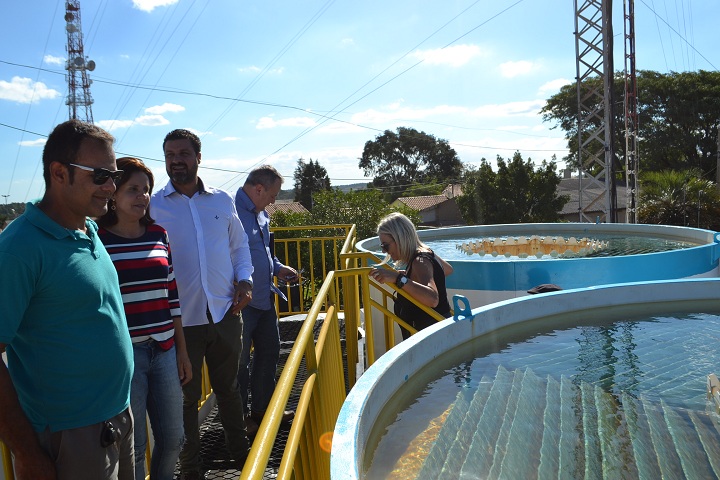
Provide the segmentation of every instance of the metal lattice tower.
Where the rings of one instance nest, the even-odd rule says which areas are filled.
[[[616,203],[613,172],[614,166],[613,121],[613,69],[612,0],[575,0],[575,25],[578,113],[579,222],[594,222],[593,212],[601,211],[598,221],[616,223]],[[602,79],[602,87],[594,87],[585,82],[595,75]]]
[[[91,106],[93,101],[90,91],[91,82],[88,75],[88,71],[93,71],[95,67],[95,62],[87,59],[84,53],[81,24],[80,5],[79,0],[66,0],[66,11],[65,16],[67,36],[67,59],[66,64],[68,88],[66,103],[69,108],[69,118],[82,120],[93,124],[93,118]]]
[[[638,147],[638,130],[637,93],[637,84],[635,59],[634,0],[625,0],[623,4],[624,10],[625,45],[625,94],[624,101],[625,121],[626,159],[625,166],[626,170],[627,188],[626,223],[637,223],[637,203]]]

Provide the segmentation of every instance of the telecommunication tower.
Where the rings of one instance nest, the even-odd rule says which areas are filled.
[[[67,36],[67,59],[66,64],[68,88],[68,93],[66,103],[69,108],[69,118],[82,120],[93,124],[93,118],[91,106],[93,101],[90,91],[91,80],[87,74],[95,69],[95,62],[87,59],[84,53],[81,24],[80,5],[79,0],[67,0],[65,17]]]
[[[616,192],[614,180],[613,103],[612,97],[614,76],[613,65],[612,0],[575,0],[575,26],[578,112],[578,162],[579,172],[578,189],[580,222],[591,222],[595,220],[610,223],[616,223]],[[596,75],[603,83],[594,86],[585,81]],[[600,212],[596,219],[592,219],[594,212]]]
[[[638,207],[638,187],[637,183],[638,169],[638,135],[637,82],[635,62],[635,38],[634,15],[634,0],[624,0],[625,38],[625,96],[624,100],[625,118],[626,162],[627,195],[626,214],[626,223],[637,223],[638,219],[637,213]]]

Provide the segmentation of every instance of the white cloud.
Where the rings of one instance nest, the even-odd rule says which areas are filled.
[[[167,125],[171,122],[161,115],[144,115],[136,118],[134,122],[139,125],[148,126],[158,126]]]
[[[230,136],[231,137],[226,137],[220,138],[220,141],[223,142],[232,142],[240,140],[240,137],[236,137]]]
[[[314,119],[307,117],[295,117],[277,120],[270,117],[262,117],[256,124],[256,129],[267,129],[281,127],[312,127],[316,125],[316,123]]]
[[[241,73],[259,73],[263,70],[261,68],[253,65],[248,67],[241,67],[237,70]],[[264,73],[278,75],[284,73],[284,67],[278,67],[280,68],[271,69]]]
[[[539,96],[547,97],[548,95],[552,95],[558,92],[562,86],[571,84],[572,80],[565,79],[563,78],[559,78],[546,83],[539,87],[538,92]]]
[[[40,139],[29,141],[22,141],[18,143],[21,146],[32,147],[45,145],[46,141],[45,137]]]
[[[531,62],[527,61],[518,61],[514,62],[506,62],[500,65],[500,71],[502,76],[506,78],[511,78],[522,75],[526,75],[530,73],[536,69],[537,65]]]
[[[439,49],[423,50],[419,50],[413,53],[413,56],[431,65],[445,65],[453,67],[459,67],[466,64],[476,57],[482,54],[480,47],[476,45],[457,45]]]
[[[29,78],[23,78],[15,76],[10,82],[0,81],[0,100],[7,100],[22,103],[36,103],[41,100],[58,98],[62,93],[53,89],[48,88],[44,83],[38,82],[34,82]]]
[[[381,110],[371,109],[352,115],[351,122],[364,125],[375,124],[386,124],[394,121],[403,120],[421,120],[434,117],[446,115],[459,115],[469,112],[466,107],[447,105],[440,105],[428,108],[421,108],[403,107],[398,103],[394,103]]]
[[[94,123],[102,128],[110,132],[118,129],[131,127],[136,122],[133,120],[101,120]]]
[[[509,102],[504,104],[492,104],[479,107],[473,110],[472,114],[477,117],[495,118],[500,117],[508,117],[517,116],[536,117],[545,104],[545,100],[534,100],[528,101]]]
[[[171,123],[162,114],[167,112],[174,113],[185,111],[185,107],[176,104],[164,103],[164,104],[146,108],[145,111],[149,115],[142,115],[137,117],[133,120],[103,120],[96,123],[103,128],[109,131],[125,128],[129,128],[135,125],[146,126],[162,126]]]
[[[133,6],[141,11],[152,12],[155,8],[160,7],[172,5],[179,2],[179,0],[133,0]]]
[[[160,115],[168,112],[175,113],[185,111],[185,107],[176,104],[168,103],[163,103],[165,104],[150,107],[145,109],[145,112],[151,114],[156,114]]]
[[[46,64],[56,65],[60,65],[64,64],[65,60],[65,59],[61,57],[57,57],[47,54],[49,55],[45,55],[44,60]]]
[[[351,38],[343,38],[340,43],[342,47],[350,47],[355,45],[355,43],[353,39]]]

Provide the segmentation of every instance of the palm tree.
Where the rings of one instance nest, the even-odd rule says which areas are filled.
[[[641,176],[638,216],[641,223],[687,226],[717,230],[720,225],[720,194],[715,183],[701,178],[701,172],[695,168],[684,171],[668,170],[657,172],[647,172]]]

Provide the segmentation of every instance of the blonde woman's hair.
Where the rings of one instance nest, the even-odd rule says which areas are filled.
[[[396,267],[400,269],[408,267],[410,260],[416,251],[420,249],[425,250],[430,250],[419,238],[413,224],[408,217],[398,212],[393,212],[382,219],[379,223],[377,229],[377,234],[389,235],[398,246],[399,254],[399,260]]]

